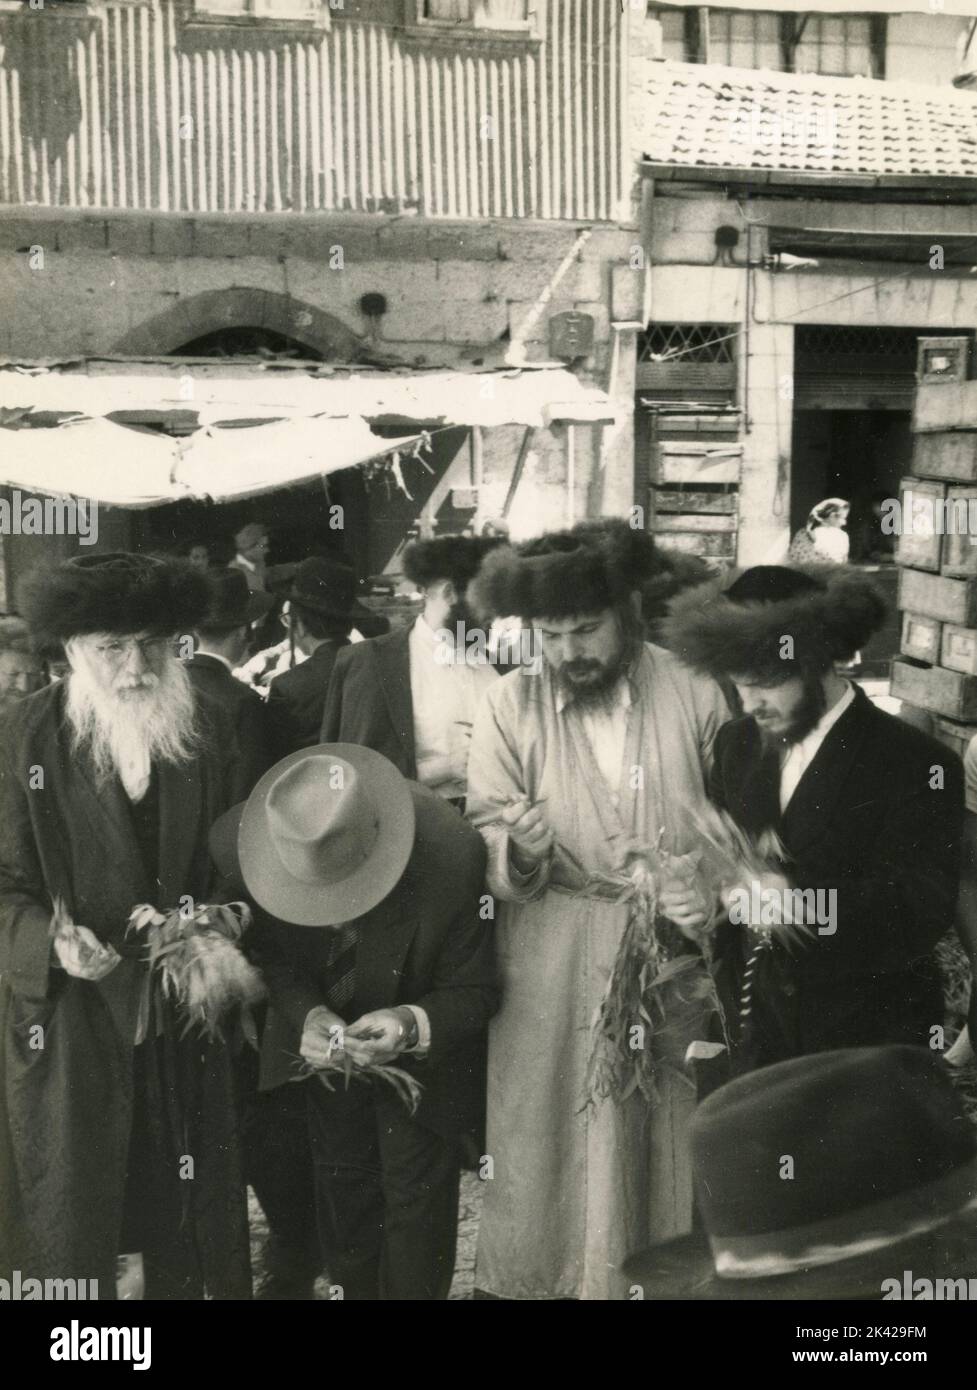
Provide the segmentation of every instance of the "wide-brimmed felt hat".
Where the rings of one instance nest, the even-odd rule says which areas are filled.
[[[349,744],[321,745],[293,753],[275,765],[258,782],[247,801],[231,809],[213,825],[210,836],[211,854],[222,873],[238,878],[258,904],[277,919],[303,926],[332,926],[357,919],[386,898],[400,880],[409,861],[414,842],[415,814],[410,784],[390,761],[371,749]]]
[[[881,1299],[885,1280],[966,1278],[977,1274],[977,1139],[940,1056],[920,1047],[893,1046],[834,1051],[802,1057],[761,1069],[730,1082],[708,1097],[694,1114],[691,1129],[693,1175],[704,1230],[640,1251],[625,1262],[624,1271],[650,1298],[672,1300]]]
[[[266,615],[275,601],[272,595],[262,590],[250,590],[244,573],[237,569],[226,569],[210,573],[207,577],[210,588],[210,602],[201,624],[204,628],[231,629],[249,624]]]
[[[357,593],[356,573],[348,562],[330,557],[310,557],[296,566],[289,585],[282,596],[294,604],[325,616],[345,620],[349,618]]]

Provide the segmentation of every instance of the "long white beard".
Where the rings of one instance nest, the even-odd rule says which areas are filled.
[[[91,759],[99,785],[118,775],[131,801],[139,801],[148,789],[153,762],[180,764],[188,762],[200,748],[201,739],[196,720],[193,690],[185,667],[174,658],[167,659],[160,678],[149,672],[140,677],[138,686],[107,688],[94,669],[87,651],[71,643],[72,668],[67,684],[66,713],[71,726],[73,750],[83,752]]]

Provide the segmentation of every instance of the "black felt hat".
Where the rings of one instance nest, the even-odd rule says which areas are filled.
[[[294,604],[325,616],[348,621],[357,593],[357,582],[355,572],[348,562],[330,557],[310,557],[296,566],[290,585],[283,596]]]
[[[238,569],[226,569],[207,574],[210,591],[210,602],[202,623],[203,628],[222,629],[231,629],[249,624],[264,616],[272,606],[275,600],[272,595],[262,590],[250,590],[245,575]]]
[[[833,1051],[801,1057],[752,1072],[711,1093],[694,1114],[691,1127],[693,1174],[704,1230],[644,1250],[625,1261],[625,1274],[642,1286],[646,1298],[680,1300],[882,1299],[888,1281],[953,1279],[977,1273],[977,1140],[941,1057],[922,1047],[891,1046]]]

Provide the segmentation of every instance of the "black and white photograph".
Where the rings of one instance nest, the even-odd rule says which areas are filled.
[[[671,1305],[649,1327],[684,1357],[707,1356],[718,1302],[745,1343],[776,1326],[764,1365],[937,1363],[969,1315],[933,1305],[977,1301],[977,25],[970,0],[0,0],[0,1289],[6,1339],[40,1360],[159,1368],[204,1327],[187,1303],[280,1305],[205,1315],[247,1369],[249,1327],[340,1321],[349,1302],[651,1302]]]

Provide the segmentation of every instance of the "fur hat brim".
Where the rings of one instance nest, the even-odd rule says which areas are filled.
[[[835,661],[848,661],[883,623],[886,611],[884,600],[864,576],[840,569],[826,577],[821,572],[811,589],[783,600],[736,602],[727,597],[728,578],[697,587],[673,600],[664,627],[664,641],[688,666],[716,678],[750,675],[773,681],[801,670],[816,672],[828,670]]]
[[[206,577],[183,561],[120,553],[80,557],[51,569],[27,574],[19,592],[19,608],[38,646],[47,651],[56,651],[72,638],[93,633],[134,634],[143,631],[160,635],[188,633],[198,627],[206,616],[210,593]]]
[[[480,612],[523,617],[561,619],[599,612],[626,601],[631,593],[644,591],[656,581],[676,573],[672,558],[657,549],[652,537],[618,518],[582,523],[568,531],[550,533],[516,547],[502,546],[486,558],[473,589],[474,605]]]
[[[415,542],[405,549],[403,560],[403,571],[406,578],[419,587],[425,587],[433,583],[449,580],[460,590],[465,589],[478,573],[485,556],[501,543],[500,538],[488,537],[445,536]]]

